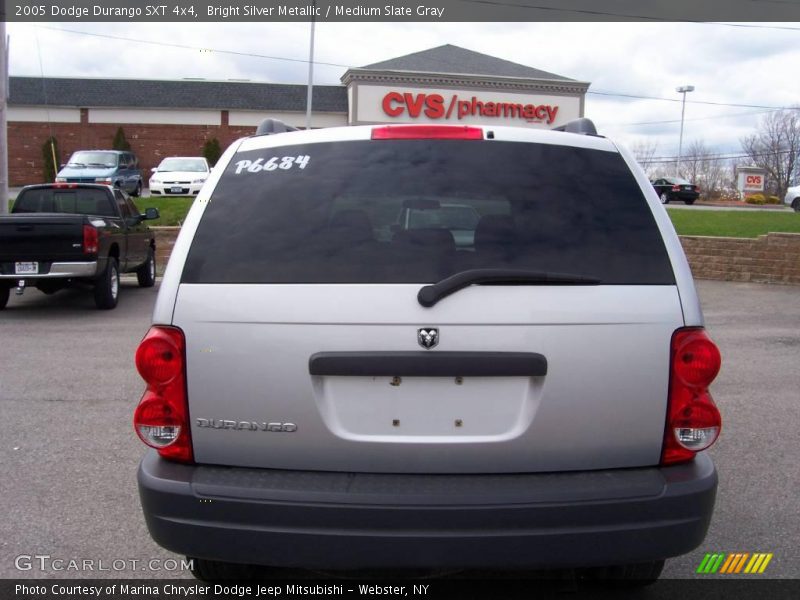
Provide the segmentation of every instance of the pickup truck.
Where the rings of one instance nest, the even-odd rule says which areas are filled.
[[[140,287],[152,287],[155,282],[155,239],[145,221],[160,218],[158,210],[150,207],[142,215],[126,193],[108,185],[94,184],[57,183],[27,186],[20,191],[10,215],[0,217],[0,310],[6,307],[12,287],[19,296],[31,285],[48,295],[75,283],[89,283],[93,288],[95,304],[100,309],[114,309],[118,301],[120,273],[135,272]]]

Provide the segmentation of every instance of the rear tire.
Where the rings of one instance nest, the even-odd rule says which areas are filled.
[[[137,197],[141,195],[143,186],[141,181],[139,181],[136,187],[132,193],[132,196]]]
[[[685,203],[687,205],[693,205],[695,202],[695,200],[686,200]]]
[[[250,565],[231,563],[202,559],[187,557],[192,563],[191,572],[195,578],[204,581],[210,582],[232,580],[252,580],[257,578],[263,571],[261,568]]]
[[[98,309],[105,310],[114,309],[117,305],[120,285],[119,274],[119,268],[117,259],[113,257],[109,257],[106,269],[102,276],[95,282],[94,291],[94,295],[95,303]]]
[[[156,266],[154,252],[151,247],[148,252],[148,257],[145,263],[137,269],[137,278],[139,286],[145,288],[153,287],[156,279]]]
[[[670,200],[668,194],[665,192],[660,195],[660,200],[663,205],[664,205],[668,204]]]
[[[9,299],[10,293],[10,288],[4,287],[0,287],[0,310],[3,310],[6,306]]]
[[[800,212],[800,197],[794,199],[791,205],[794,211],[796,212]]]
[[[664,559],[650,562],[603,567],[587,570],[584,574],[585,578],[591,581],[601,583],[608,586],[628,589],[648,586],[656,582],[661,574],[665,564]]]

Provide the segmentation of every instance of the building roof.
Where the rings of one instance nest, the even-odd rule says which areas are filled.
[[[568,81],[574,80],[558,75],[456,46],[449,44],[360,67],[365,70],[405,71],[409,72],[469,75],[479,75],[493,77],[508,77]]]
[[[211,109],[301,111],[306,109],[307,87],[303,85],[195,80],[155,80],[9,77],[9,105],[87,107]],[[330,112],[347,113],[348,107],[346,87],[341,86],[320,85],[314,87],[312,105],[315,112]]]

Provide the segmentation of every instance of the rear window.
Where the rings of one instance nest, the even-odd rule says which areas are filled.
[[[600,279],[602,284],[673,284],[674,278],[661,235],[639,187],[619,153],[541,144],[484,141],[430,140],[356,141],[289,146],[237,153],[227,167],[198,226],[181,279],[186,283],[431,283],[464,270],[480,268],[509,268],[573,274]]]
[[[13,213],[58,213],[83,214],[101,216],[114,216],[115,214],[111,200],[106,192],[100,189],[62,189],[44,188],[23,191],[14,203]]]

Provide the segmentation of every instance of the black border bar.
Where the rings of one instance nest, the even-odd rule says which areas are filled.
[[[281,22],[307,22],[313,17],[318,22],[626,22],[686,22],[690,23],[770,21],[779,22],[800,22],[800,4],[795,0],[674,0],[667,2],[660,0],[358,0],[269,0],[166,0],[148,4],[138,0],[4,0],[0,9],[0,20],[26,22],[240,22],[260,23]]]

